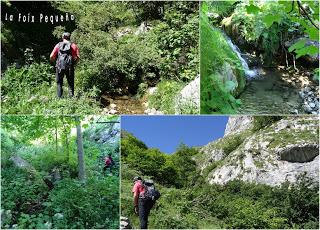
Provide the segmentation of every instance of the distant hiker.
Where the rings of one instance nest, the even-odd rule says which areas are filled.
[[[76,44],[70,42],[70,37],[71,37],[70,33],[66,32],[62,34],[62,42],[59,42],[54,48],[50,55],[50,61],[53,62],[56,58],[56,72],[57,92],[57,96],[61,99],[63,92],[63,79],[65,74],[67,79],[69,90],[69,96],[72,97],[74,96],[74,70],[75,64],[79,61],[80,57],[79,50]]]
[[[140,229],[147,229],[148,223],[148,217],[152,208],[156,201],[160,197],[160,193],[157,189],[156,191],[154,184],[152,180],[144,180],[143,182],[142,178],[137,176],[138,177],[134,177],[134,185],[132,190],[133,194],[134,202],[134,209],[135,213],[139,215],[140,223]]]
[[[109,167],[110,173],[112,173],[112,169],[115,163],[114,162],[112,158],[111,154],[109,154],[108,157],[105,158],[105,165],[103,169],[104,173]]]

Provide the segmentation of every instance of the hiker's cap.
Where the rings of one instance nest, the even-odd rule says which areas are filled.
[[[143,179],[139,176],[135,176],[133,180],[135,181],[140,180],[141,180]]]
[[[68,32],[64,32],[62,36],[63,40],[64,39],[70,40],[71,34]]]

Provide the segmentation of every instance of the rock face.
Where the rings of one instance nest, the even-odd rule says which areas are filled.
[[[252,121],[253,123],[253,117],[245,116],[230,116],[225,130],[225,136],[232,133],[232,134],[241,132],[248,129],[251,129],[253,126]]]
[[[248,118],[238,118],[238,123],[236,118],[231,118],[227,126],[226,131],[227,135],[217,141],[210,143],[201,149],[205,159],[200,165],[203,173],[206,168],[215,163],[216,167],[209,171],[207,179],[212,185],[213,183],[224,184],[235,179],[239,179],[247,182],[260,183],[275,186],[279,185],[286,181],[295,183],[299,175],[303,173],[319,182],[319,147],[318,134],[319,130],[317,117],[288,117],[261,129],[257,131],[250,129],[245,129],[235,133],[231,133],[242,125],[250,126],[250,123],[245,124]],[[231,152],[223,152],[222,144],[236,143]],[[238,142],[230,142],[230,138],[242,136],[244,137]],[[242,120],[244,123],[240,125]]]
[[[192,81],[181,90],[176,97],[175,108],[175,114],[195,114],[199,113],[200,107],[200,76],[199,76],[194,80]]]

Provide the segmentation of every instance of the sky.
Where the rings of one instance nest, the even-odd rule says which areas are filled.
[[[150,148],[156,148],[165,153],[170,154],[174,152],[181,142],[190,147],[195,146],[203,146],[214,140],[222,137],[229,117],[223,116],[202,116],[196,115],[198,116],[121,116],[121,128],[131,133],[146,144]]]

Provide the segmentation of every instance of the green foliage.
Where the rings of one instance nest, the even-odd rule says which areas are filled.
[[[150,95],[149,99],[150,107],[155,108],[167,114],[173,114],[175,113],[174,108],[177,92],[178,94],[183,87],[183,84],[180,83],[175,81],[162,81],[157,85],[157,89],[154,94]]]
[[[7,71],[3,73],[1,81],[2,106],[3,113],[12,114],[72,114],[76,113],[87,114],[97,113],[100,109],[97,102],[95,100],[96,95],[89,91],[85,94],[79,90],[75,92],[77,96],[71,99],[69,98],[58,99],[56,96],[56,90],[54,71],[50,65],[42,63],[32,63],[34,64],[24,66],[20,68],[17,68],[13,66],[9,67]],[[65,95],[67,91],[66,87],[64,87]]]
[[[144,145],[131,135],[126,134],[122,140],[122,148],[126,149],[126,155],[122,159],[123,166],[122,170],[121,195],[121,215],[128,217],[133,228],[139,228],[139,217],[134,213],[132,191],[132,178],[137,175],[155,179],[157,189],[161,191],[161,196],[152,209],[149,218],[149,228],[156,229],[187,228],[208,229],[230,228],[243,229],[253,228],[258,229],[266,228],[270,229],[303,228],[311,227],[315,229],[319,228],[319,184],[304,175],[298,176],[296,184],[285,183],[277,187],[260,184],[249,183],[237,180],[231,181],[224,185],[209,184],[205,181],[209,172],[223,162],[219,161],[207,167],[201,175],[196,169],[194,159],[199,153],[194,149],[181,145],[174,154],[165,156],[157,150],[151,149],[146,149]],[[242,136],[230,137],[228,141],[224,143],[226,148],[239,145],[247,133]],[[156,176],[163,173],[163,164],[171,163],[173,171],[167,172],[165,177],[175,178],[170,182]],[[134,148],[135,143],[139,144],[143,148]],[[128,151],[130,148],[140,152]],[[139,157],[131,157],[131,155],[139,155]],[[148,162],[144,162],[144,158],[148,158]],[[225,151],[232,151],[231,147]]]
[[[7,10],[18,12],[29,6],[32,11],[43,13],[44,9],[54,14],[67,12],[75,16],[75,22],[50,25],[46,29],[41,26],[35,30],[36,24],[32,25],[32,29],[29,28],[30,24],[22,24],[16,28],[12,24],[4,22],[3,36],[5,51],[5,59],[11,59],[4,64],[4,69],[13,62],[11,55],[18,56],[13,50],[23,51],[24,57],[19,59],[20,68],[11,67],[4,72],[2,84],[3,112],[13,114],[19,113],[50,114],[94,114],[102,112],[98,100],[102,94],[111,95],[126,95],[131,96],[137,94],[141,97],[147,87],[155,85],[164,79],[180,82],[188,82],[194,79],[198,74],[198,2],[149,2],[141,4],[137,2],[124,2],[106,1],[104,2],[49,2],[36,5],[32,3],[21,4],[15,3],[10,6],[5,6]],[[61,39],[61,33],[66,30],[72,33],[71,40],[77,44],[80,50],[81,59],[75,69],[75,98],[58,100],[55,95],[54,68],[46,64],[47,60],[38,57],[44,55],[48,57],[51,50],[58,41],[54,37]],[[47,39],[35,39],[30,31],[44,31],[41,36],[47,36]],[[44,50],[38,48],[46,43]],[[145,86],[138,92],[142,82]],[[20,42],[19,38],[26,43]]]
[[[84,228],[107,228],[114,229],[119,226],[119,216],[117,210],[119,206],[119,183],[117,178],[113,177],[108,177],[104,180],[92,178],[88,179],[86,185],[84,185],[74,180],[66,180],[60,181],[57,187],[50,195],[47,202],[44,204],[48,213],[59,213],[63,215],[62,219],[53,218],[53,223],[56,228],[75,228],[79,229]]]
[[[1,134],[1,170],[1,177],[2,185],[6,187],[1,190],[1,203],[3,218],[1,228],[45,229],[52,228],[68,228],[87,229],[91,228],[100,229],[117,229],[119,224],[119,145],[120,127],[116,127],[117,123],[95,123],[99,121],[117,121],[118,117],[93,117],[81,120],[88,123],[83,128],[84,160],[87,180],[83,183],[78,181],[78,166],[76,138],[71,131],[79,123],[74,117],[26,116],[7,116],[1,116],[2,129]],[[103,175],[104,158],[105,154],[111,154],[115,163],[111,174]],[[28,166],[17,166],[12,159],[12,155],[25,161]]]
[[[242,90],[245,85],[244,71],[242,69],[240,61],[236,55],[229,46],[224,35],[218,29],[214,29],[210,24],[207,17],[208,12],[204,11],[208,4],[203,1],[201,9],[200,27],[201,35],[200,39],[201,43],[200,51],[201,55],[201,64],[200,68],[201,80],[201,113],[209,114],[214,113],[224,114],[227,113],[235,113],[241,102],[235,98]],[[231,70],[235,76],[236,79],[228,79],[226,75],[227,67]]]
[[[255,116],[253,122],[253,130],[256,131],[257,131],[278,121],[282,119],[282,117],[278,116]]]

